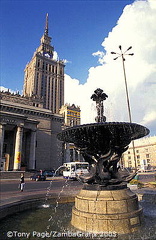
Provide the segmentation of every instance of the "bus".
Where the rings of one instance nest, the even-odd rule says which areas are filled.
[[[63,166],[65,168],[63,172],[63,177],[67,179],[71,179],[75,180],[79,178],[80,175],[88,173],[89,165],[89,163],[87,162],[70,162],[68,163],[64,163]]]

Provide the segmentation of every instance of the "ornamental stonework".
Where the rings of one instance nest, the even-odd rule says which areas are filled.
[[[21,104],[32,106],[41,107],[42,109],[43,105],[43,100],[39,98],[35,97],[37,96],[29,97],[23,97],[25,96],[18,94],[20,93],[13,94],[15,93],[10,93],[9,91],[5,92],[1,91],[0,94],[0,99],[6,101],[8,101]]]

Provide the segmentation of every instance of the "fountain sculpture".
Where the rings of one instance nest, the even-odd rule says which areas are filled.
[[[80,151],[85,161],[89,162],[89,173],[80,177],[84,184],[82,189],[75,199],[75,206],[73,207],[71,224],[78,229],[89,232],[114,232],[121,234],[131,233],[137,230],[141,223],[142,214],[142,210],[139,206],[137,196],[127,187],[127,183],[134,177],[136,173],[131,174],[120,167],[119,162],[123,154],[128,148],[131,141],[146,136],[150,131],[145,127],[135,123],[119,122],[106,122],[106,117],[103,115],[104,111],[103,102],[108,96],[104,93],[102,89],[98,88],[90,98],[96,101],[97,115],[95,119],[96,123],[88,124],[67,128],[58,134],[58,139],[65,142],[74,143],[76,149]]]

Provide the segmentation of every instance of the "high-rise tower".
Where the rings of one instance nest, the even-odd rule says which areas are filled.
[[[24,85],[23,92],[24,96],[32,97],[32,96],[44,99],[43,100],[43,107],[50,110],[54,113],[59,113],[59,110],[64,103],[64,68],[65,66],[63,61],[54,59],[54,48],[51,44],[51,38],[48,34],[48,13],[46,16],[46,21],[44,33],[41,39],[41,44],[36,50],[30,62],[26,66],[25,70]]]

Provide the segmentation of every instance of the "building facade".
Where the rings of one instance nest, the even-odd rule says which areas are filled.
[[[64,125],[67,127],[71,127],[76,125],[80,125],[81,123],[81,111],[79,106],[75,106],[75,104],[69,105],[71,104],[66,104],[62,106],[60,110],[60,115],[61,113],[64,118]]]
[[[136,165],[138,169],[145,169],[156,168],[156,136],[152,136],[150,137],[145,137],[134,141],[136,163]],[[125,167],[134,168],[135,166],[134,156],[132,144],[131,143],[128,149],[123,155],[123,160],[122,158]]]
[[[8,92],[1,92],[0,107],[1,114],[0,119],[0,148],[1,170],[20,170],[23,168],[26,170],[30,170],[34,169],[38,170],[43,169],[57,169],[62,163],[62,158],[61,151],[62,147],[61,142],[57,140],[57,135],[61,130],[64,120],[61,115],[57,114],[53,114],[51,110],[49,110],[42,108],[42,100],[41,102],[36,98],[28,98],[15,94],[15,95]]]
[[[45,30],[43,36],[41,37],[41,41],[40,45],[36,50],[30,62],[26,65],[25,70],[24,84],[23,91],[24,96],[30,97],[35,96],[43,99],[43,107],[52,111],[52,113],[56,113],[58,114],[61,107],[64,103],[64,68],[65,66],[63,61],[54,59],[54,48],[51,44],[51,38],[48,34],[48,14],[46,20]]]
[[[81,111],[79,106],[75,106],[75,104],[69,105],[71,104],[66,104],[62,106],[60,110],[60,113],[64,119],[64,129],[70,127],[71,127],[82,124],[81,123]],[[81,156],[79,151],[76,150],[73,143],[63,143],[63,162],[83,161],[83,160],[82,156]]]

